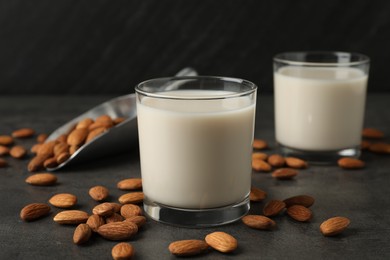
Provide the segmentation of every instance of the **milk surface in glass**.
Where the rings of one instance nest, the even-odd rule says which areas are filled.
[[[361,139],[361,132],[363,124],[367,78],[364,72],[355,68],[306,67],[284,66],[277,70],[274,76],[276,135],[276,140],[281,144],[287,147],[310,151],[329,151],[355,147],[359,146]]]
[[[140,154],[144,194],[149,200],[169,206],[183,208],[211,208],[229,205],[242,201],[249,194],[251,179],[251,157],[254,126],[255,106],[248,96],[240,97],[205,100],[201,99],[196,100],[168,99],[148,97],[144,97],[137,106],[140,147]],[[169,92],[170,97],[200,97],[209,96],[213,97],[229,95],[229,92],[213,90],[178,90]]]

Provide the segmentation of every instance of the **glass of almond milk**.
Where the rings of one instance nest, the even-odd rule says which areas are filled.
[[[290,52],[278,54],[274,58],[274,87],[275,109],[275,122],[276,140],[280,149],[283,154],[300,157],[315,163],[334,163],[342,156],[356,157],[360,155],[361,132],[363,125],[369,66],[369,58],[362,54],[342,52]]]
[[[152,218],[161,222],[186,227],[205,227],[225,224],[238,220],[249,211],[249,195],[251,183],[251,157],[254,132],[256,97],[257,86],[246,80],[222,77],[199,76],[195,77],[161,78],[146,81],[136,85],[137,110],[141,170],[144,196],[144,211]]]

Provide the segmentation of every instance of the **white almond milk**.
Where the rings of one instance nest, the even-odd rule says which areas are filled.
[[[310,151],[329,151],[355,147],[359,145],[361,140],[361,132],[363,124],[367,80],[367,76],[360,70],[352,68],[315,68],[286,66],[279,69],[274,75],[276,140],[283,145],[292,148]]]
[[[184,208],[208,208],[224,206],[242,201],[249,193],[251,181],[251,158],[254,124],[255,106],[248,97],[231,98],[214,100],[190,100],[158,99],[144,96],[137,106],[140,147],[141,166],[143,182],[143,190],[147,198],[153,201],[170,206]],[[169,91],[171,96],[204,96],[227,95],[226,91],[197,90],[192,91]]]

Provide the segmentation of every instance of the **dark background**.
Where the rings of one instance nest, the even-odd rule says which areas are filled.
[[[333,0],[309,1],[275,0],[271,1],[249,0],[103,0],[0,0],[0,94],[108,94],[117,95],[132,92],[135,84],[149,78],[173,75],[184,66],[193,66],[200,74],[230,76],[248,79],[259,85],[261,92],[272,92],[272,57],[278,52],[298,50],[337,50],[363,53],[371,57],[369,92],[389,91],[388,82],[390,51],[390,1],[341,1]]]

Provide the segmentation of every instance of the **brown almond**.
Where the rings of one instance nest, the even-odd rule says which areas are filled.
[[[114,119],[113,118],[113,123],[116,125],[121,123],[125,121],[127,119],[124,117],[118,117]]]
[[[117,188],[121,190],[138,190],[142,188],[142,179],[140,178],[128,178],[130,179],[125,179],[118,182],[117,184]]]
[[[9,149],[7,146],[1,145],[0,146],[0,156],[8,155],[10,150]]]
[[[12,137],[17,138],[27,138],[32,136],[36,133],[35,132],[33,129],[29,128],[20,128],[22,129],[14,130],[12,133]]]
[[[314,203],[314,198],[308,195],[297,195],[299,196],[295,196],[287,198],[288,199],[283,200],[285,203],[287,208],[292,206],[295,205],[301,205],[308,208],[312,206]]]
[[[93,232],[97,232],[97,231],[100,226],[105,224],[105,221],[103,217],[96,214],[90,215],[86,223],[90,227]]]
[[[108,198],[109,194],[109,190],[105,187],[100,185],[96,186],[95,186],[89,189],[89,194],[93,200],[94,199],[96,201],[102,201]]]
[[[379,143],[374,143],[370,144],[368,148],[370,152],[378,153],[383,154],[390,154],[390,144],[381,142],[377,142]]]
[[[78,146],[82,145],[85,141],[89,132],[88,129],[84,128],[80,128],[78,129],[74,129],[69,135],[67,139],[67,144],[69,144],[71,146]]]
[[[384,133],[381,131],[375,128],[364,128],[362,132],[362,136],[365,138],[376,139],[380,139],[384,138]]]
[[[267,162],[266,162],[262,160],[256,159],[254,160],[252,160],[252,169],[256,171],[263,172],[268,172],[272,170],[271,164],[270,166]]]
[[[66,210],[58,213],[53,219],[56,223],[62,224],[77,225],[81,223],[85,223],[88,219],[89,216],[87,212],[79,210]]]
[[[102,203],[94,207],[92,211],[93,213],[94,214],[95,214],[106,217],[112,215],[114,212],[114,207],[111,203],[105,202],[106,203]]]
[[[33,172],[44,169],[44,164],[45,160],[46,160],[51,157],[45,154],[43,155],[38,155],[31,159],[27,166],[28,170],[28,171]]]
[[[121,215],[117,213],[113,213],[113,214],[107,217],[106,217],[105,221],[106,219],[106,223],[117,222],[124,221],[125,218],[121,216]]]
[[[252,160],[261,160],[266,161],[268,157],[269,156],[265,153],[259,152],[255,152],[253,153],[252,154]]]
[[[69,159],[71,155],[70,154],[69,152],[62,152],[64,153],[60,153],[56,158],[56,161],[59,165],[63,163]]]
[[[10,150],[10,154],[13,158],[20,159],[24,157],[27,153],[27,151],[24,147],[20,145],[15,145],[17,146],[13,146]]]
[[[101,128],[108,129],[114,126],[113,122],[111,121],[97,121],[95,122],[88,127],[88,130],[91,131],[92,131],[96,129]]]
[[[25,221],[31,221],[40,218],[49,214],[51,209],[49,205],[42,203],[33,203],[27,205],[21,210],[20,214],[20,218]]]
[[[168,248],[170,252],[174,255],[179,256],[191,256],[198,255],[205,252],[209,247],[209,245],[203,240],[197,240],[191,239],[193,240],[183,240],[177,241],[170,243],[169,247]]]
[[[97,128],[96,128],[90,131],[87,137],[85,142],[87,143],[91,141],[97,137],[98,136],[99,136],[107,130],[107,128],[105,127],[99,127]]]
[[[76,228],[73,235],[73,242],[78,245],[86,243],[90,239],[92,232],[91,228],[86,224],[82,223],[83,224],[79,224]]]
[[[112,248],[111,253],[111,254],[114,260],[122,260],[131,259],[133,256],[135,252],[135,251],[132,245],[128,243],[124,242],[122,242],[117,244]]]
[[[288,180],[293,178],[299,173],[295,170],[290,168],[280,168],[272,172],[272,177],[273,177],[280,180]]]
[[[339,167],[346,169],[359,169],[364,168],[365,164],[364,162],[358,159],[346,157],[339,159],[338,162]]]
[[[54,206],[60,208],[69,208],[75,206],[77,202],[77,198],[75,195],[68,193],[60,193],[53,196],[49,199],[49,203]]]
[[[0,135],[0,145],[8,146],[14,143],[14,141],[12,137],[7,135]]]
[[[89,126],[90,125],[95,122],[94,121],[92,118],[85,118],[83,119],[77,123],[76,128],[76,129],[83,128],[88,128]]]
[[[271,200],[264,206],[263,210],[263,214],[268,217],[275,216],[282,212],[285,209],[286,205],[283,201],[277,200]]]
[[[51,157],[51,158],[46,159],[43,164],[44,167],[47,168],[54,168],[58,166],[58,165],[57,161],[55,157]]]
[[[6,160],[2,158],[0,158],[0,168],[4,168],[4,167],[8,166],[8,164]]]
[[[249,194],[250,201],[254,202],[258,202],[262,201],[266,198],[267,194],[266,192],[256,187],[253,187],[252,185],[250,192],[250,196]]]
[[[49,141],[40,145],[38,151],[37,150],[37,155],[40,155],[47,156],[47,158],[52,157],[54,154],[54,148],[56,144],[56,142],[54,141]]]
[[[271,219],[265,216],[257,215],[247,215],[242,218],[242,222],[246,225],[252,228],[262,230],[270,230],[276,227],[276,222]]]
[[[125,219],[124,221],[130,221],[134,223],[139,227],[137,228],[141,228],[146,222],[146,218],[144,216],[140,216],[136,215],[138,216],[131,216]]]
[[[312,214],[311,210],[301,205],[294,205],[287,208],[287,214],[292,218],[297,221],[304,222],[310,221],[311,217],[312,219]]]
[[[114,208],[114,212],[116,213],[120,212],[122,205],[122,204],[111,202],[110,203],[113,207]]]
[[[287,157],[286,156],[285,161],[287,165],[288,166],[292,168],[299,169],[303,169],[308,167],[308,163],[305,161],[299,158],[293,157]]]
[[[218,231],[208,234],[205,238],[206,243],[214,249],[223,253],[229,253],[233,251],[237,248],[238,244],[236,239],[228,233]]]
[[[135,204],[142,203],[144,198],[144,193],[142,192],[130,192],[132,193],[127,193],[120,196],[119,198],[119,202],[122,204]]]
[[[37,154],[39,149],[40,149],[40,148],[42,144],[38,143],[39,144],[35,144],[31,147],[30,151],[35,154]]]
[[[272,154],[274,155],[270,155],[267,160],[270,165],[274,167],[282,167],[284,166],[286,162],[284,157],[278,154]]]
[[[68,136],[67,134],[63,134],[59,136],[56,138],[56,140],[57,142],[62,143],[66,143],[67,141]]]
[[[106,239],[117,241],[118,240],[125,240],[130,238],[138,232],[138,228],[136,224],[132,222],[128,222],[124,221],[122,222],[114,222],[106,224],[103,225],[98,228],[98,233],[103,237]]]
[[[81,147],[79,146],[74,145],[69,147],[69,151],[70,155],[72,155]]]
[[[69,146],[68,144],[63,142],[58,142],[60,143],[55,144],[54,149],[53,147],[54,156],[58,156],[60,154],[64,152],[68,152],[69,150]]]
[[[142,210],[138,205],[130,204],[126,204],[121,207],[120,214],[125,218],[129,218],[133,216],[138,216],[142,215]]]
[[[268,145],[266,141],[261,139],[254,139],[253,142],[253,148],[258,150],[262,150],[268,148]]]
[[[95,122],[112,122],[112,118],[108,115],[106,114],[105,114],[98,116],[95,120]]]
[[[38,173],[33,175],[32,175],[27,178],[26,178],[25,182],[32,185],[41,186],[48,186],[56,184],[57,180],[57,178],[54,174],[48,173]]]
[[[345,230],[349,225],[350,224],[350,220],[348,218],[344,217],[336,216],[338,217],[333,217],[328,219],[325,221],[320,225],[320,229],[321,233],[325,236],[333,236],[339,234]]]
[[[48,137],[48,135],[44,133],[40,134],[39,134],[36,139],[37,143],[44,143]]]
[[[368,150],[371,144],[372,143],[366,140],[362,140],[360,146],[361,150]]]

